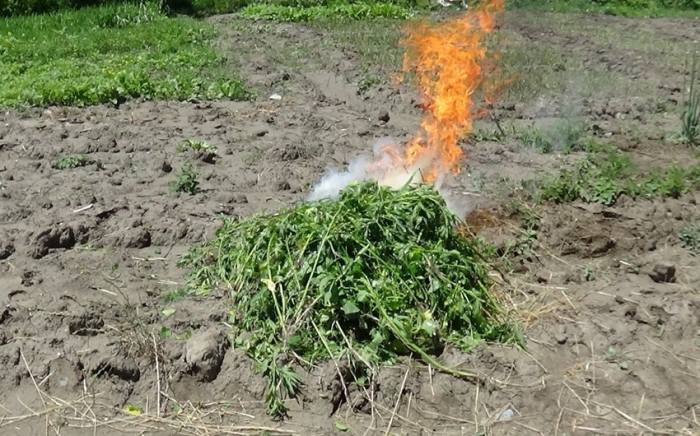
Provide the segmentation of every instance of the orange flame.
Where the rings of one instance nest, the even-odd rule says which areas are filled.
[[[484,37],[495,28],[495,17],[504,9],[504,0],[484,0],[481,6],[458,17],[433,26],[424,21],[415,24],[401,44],[407,48],[403,61],[403,73],[416,72],[415,80],[424,100],[422,106],[426,112],[421,124],[421,130],[406,146],[402,160],[404,165],[421,171],[422,180],[431,184],[440,175],[451,171],[457,173],[464,154],[457,141],[466,133],[470,133],[472,128],[475,93],[480,87],[488,95],[498,88],[485,83],[482,73],[491,66],[484,43]],[[395,150],[385,149],[385,153],[396,159],[399,153]],[[483,97],[489,105],[491,101],[487,95]]]

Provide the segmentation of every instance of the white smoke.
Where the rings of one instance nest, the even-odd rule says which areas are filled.
[[[400,188],[408,183],[419,183],[423,180],[420,175],[420,165],[410,168],[405,168],[396,156],[389,152],[389,145],[394,147],[397,143],[395,139],[390,137],[385,137],[376,141],[373,147],[374,157],[361,156],[352,161],[346,170],[331,169],[313,188],[307,199],[311,201],[326,198],[336,199],[340,192],[353,183],[369,180],[375,180],[381,185],[396,189]]]
[[[476,210],[479,205],[477,198],[467,192],[457,193],[451,191],[445,187],[440,187],[436,186],[436,191],[442,196],[445,201],[446,207],[456,215],[459,219],[464,220],[475,210]]]
[[[306,200],[311,201],[327,198],[333,199],[337,198],[342,190],[354,183],[369,180],[375,180],[381,185],[396,189],[403,187],[408,183],[415,184],[422,182],[421,171],[430,165],[433,156],[428,155],[411,168],[406,168],[402,163],[399,156],[395,154],[398,150],[395,139],[390,137],[385,137],[376,141],[373,147],[373,157],[367,156],[361,156],[352,161],[346,170],[331,169],[313,188]],[[434,189],[444,198],[447,207],[461,219],[465,219],[467,215],[477,207],[478,203],[474,197],[465,192],[456,195],[450,187],[445,174],[439,174],[433,185]]]
[[[369,158],[362,156],[350,163],[347,170],[342,172],[332,168],[314,187],[308,197],[309,202],[323,198],[335,198],[339,195],[340,191],[354,182],[367,180],[368,176],[367,169],[370,164]]]

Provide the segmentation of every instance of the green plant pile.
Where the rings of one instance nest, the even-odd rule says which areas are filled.
[[[544,179],[539,184],[539,196],[541,200],[563,203],[579,200],[607,205],[613,205],[622,194],[635,198],[648,198],[669,197],[676,198],[683,194],[700,188],[700,164],[687,169],[674,166],[667,168],[644,172],[637,171],[629,156],[616,151],[610,152],[594,153],[578,164],[574,170],[563,170],[558,175]]]
[[[347,187],[336,200],[326,199],[283,210],[271,215],[256,215],[240,221],[227,219],[212,241],[192,249],[181,261],[180,266],[190,268],[189,291],[201,295],[216,289],[228,292],[232,309],[231,320],[237,341],[256,362],[256,367],[268,380],[267,404],[269,413],[280,416],[285,413],[284,398],[295,396],[300,386],[299,376],[292,370],[292,363],[315,362],[333,357],[336,362],[349,362],[362,385],[378,365],[393,361],[400,355],[411,353],[440,369],[457,373],[442,366],[432,356],[448,344],[466,351],[482,341],[521,342],[517,331],[507,322],[497,301],[490,294],[486,264],[481,259],[479,242],[462,235],[458,228],[459,220],[446,206],[441,196],[430,186],[407,187],[394,191],[369,181]]]
[[[210,47],[209,42],[215,35],[214,29],[202,22],[189,18],[168,18],[156,3],[146,3],[139,5],[128,4],[86,8],[47,15],[14,17],[0,20],[0,107],[62,105],[87,105],[105,103],[117,103],[127,98],[168,99],[244,99],[250,96],[240,79],[231,73],[226,59]]]

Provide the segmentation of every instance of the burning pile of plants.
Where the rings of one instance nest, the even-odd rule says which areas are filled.
[[[477,241],[460,231],[460,220],[447,206],[444,199],[432,184],[445,172],[454,170],[462,155],[457,143],[460,135],[471,129],[472,94],[481,82],[481,61],[485,58],[481,40],[493,26],[493,14],[500,9],[500,2],[485,2],[483,7],[432,28],[422,23],[407,40],[406,66],[415,65],[419,85],[426,99],[426,117],[420,134],[401,150],[391,144],[381,148],[381,159],[361,165],[361,177],[349,177],[349,172],[328,175],[316,188],[331,195],[318,195],[300,206],[238,220],[227,219],[212,241],[192,249],[180,265],[190,268],[189,284],[193,292],[225,291],[231,302],[231,322],[238,343],[256,363],[258,370],[268,378],[267,406],[271,415],[285,414],[284,397],[294,397],[300,387],[300,377],[292,370],[292,364],[305,365],[330,358],[348,363],[358,377],[371,375],[374,369],[405,354],[413,354],[437,368],[449,371],[434,358],[447,344],[466,351],[480,341],[517,342],[516,330],[506,321],[497,300],[490,294],[489,275]]]
[[[227,220],[212,242],[191,251],[182,261],[192,269],[191,284],[196,290],[225,289],[231,299],[233,333],[242,339],[240,344],[257,363],[261,372],[269,378],[268,407],[272,414],[284,413],[283,396],[295,396],[300,381],[287,363],[292,356],[302,357],[297,363],[327,360],[330,354],[336,360],[362,361],[373,366],[392,361],[399,355],[411,352],[436,365],[431,356],[448,343],[466,351],[480,340],[509,341],[515,338],[514,330],[504,322],[498,303],[490,294],[486,265],[481,261],[478,243],[458,231],[459,220],[446,206],[442,197],[429,185],[409,186],[396,190],[368,181],[348,186],[336,200],[326,199],[283,210],[273,215],[256,215],[240,221]]]

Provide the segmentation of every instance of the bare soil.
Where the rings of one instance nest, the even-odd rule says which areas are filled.
[[[647,201],[624,199],[614,207],[584,204],[537,206],[540,223],[534,252],[522,255],[497,287],[525,328],[527,351],[492,345],[468,355],[447,351],[441,361],[483,375],[473,382],[429,371],[412,361],[382,371],[370,404],[355,398],[332,414],[335,370],[332,364],[304,375],[305,397],[289,403],[291,419],[277,423],[264,415],[264,380],[254,373],[250,361],[234,349],[226,335],[227,308],[223,296],[177,298],[185,272],[176,267],[178,256],[216,231],[222,215],[242,216],[297,203],[330,165],[341,169],[385,135],[404,139],[417,128],[421,115],[414,90],[378,84],[358,93],[362,75],[357,54],[319,31],[298,25],[240,24],[227,17],[214,18],[223,31],[221,46],[240,53],[240,69],[260,92],[255,102],[129,102],[119,107],[55,108],[4,112],[0,116],[0,342],[0,435],[143,435],[297,433],[303,435],[357,434],[454,435],[700,434],[696,413],[700,400],[700,261],[679,244],[678,230],[699,216],[697,192],[677,199]],[[696,159],[689,149],[663,141],[677,129],[677,116],[658,110],[658,104],[679,105],[683,71],[628,45],[610,46],[594,32],[583,36],[561,22],[569,19],[582,29],[597,29],[631,39],[642,33],[654,35],[662,46],[698,38],[698,23],[687,20],[639,20],[508,13],[504,26],[517,50],[536,42],[630,85],[624,90],[607,89],[575,100],[579,116],[604,140],[632,152],[639,163],[650,166],[687,165]],[[513,195],[478,192],[478,184],[516,182],[554,171],[576,157],[537,153],[515,141],[465,143],[469,159],[462,174],[450,183],[454,193],[482,206],[470,219],[478,233],[500,246],[519,236],[519,221],[507,211]],[[524,101],[508,100],[499,103],[496,114],[521,126],[557,123],[570,96],[553,96]],[[203,191],[195,196],[171,194],[169,186],[188,158],[196,161]],[[216,161],[176,149],[184,139],[204,140],[220,150]],[[82,153],[92,161],[84,167],[59,171],[52,166],[60,157]],[[309,50],[296,59],[281,54],[280,48]],[[138,417],[124,412],[131,405],[142,411]]]

